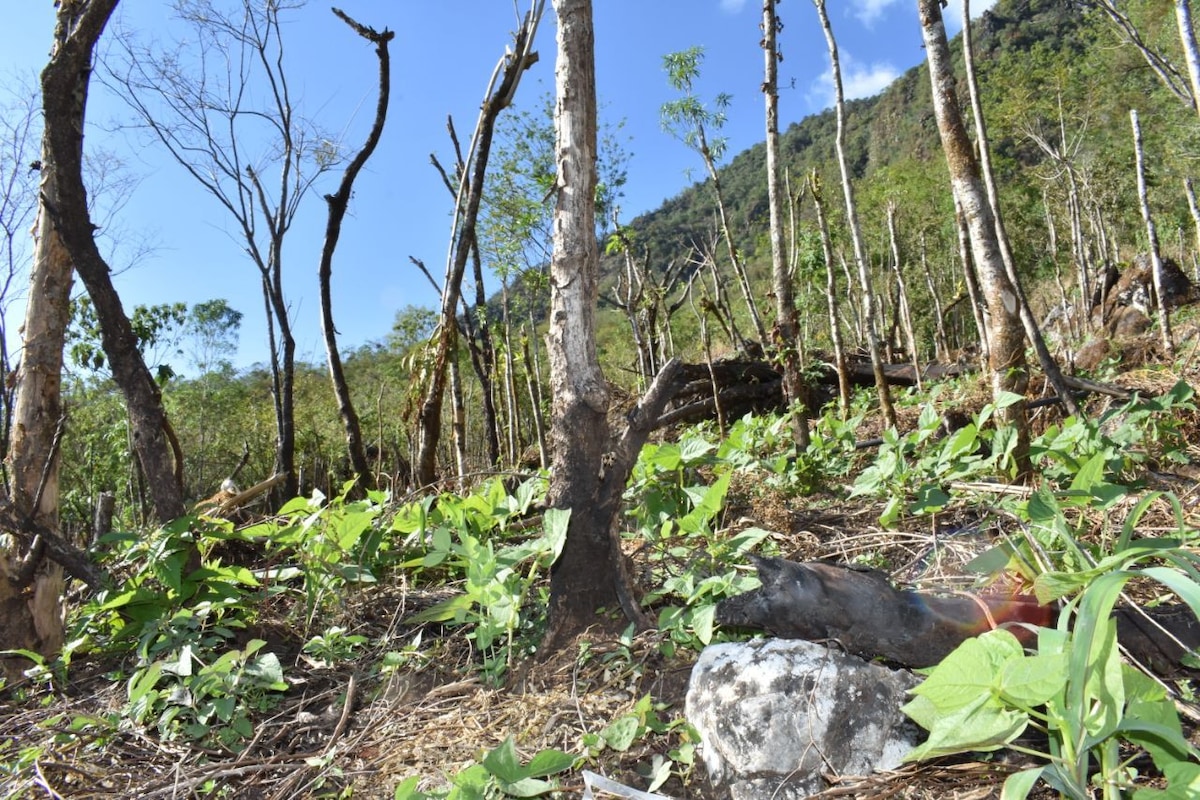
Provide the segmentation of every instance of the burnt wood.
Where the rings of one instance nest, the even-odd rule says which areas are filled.
[[[779,558],[749,555],[763,585],[758,589],[720,602],[715,616],[721,625],[765,631],[780,638],[796,638],[826,643],[869,660],[877,658],[915,669],[936,664],[968,638],[996,627],[1007,627],[1023,644],[1032,645],[1034,636],[1031,626],[1055,625],[1057,608],[1039,605],[1032,597],[958,593],[938,594],[896,588],[882,572],[819,561],[799,563]],[[1200,649],[1200,623],[1186,605],[1169,605],[1150,609],[1124,607],[1114,610],[1120,645],[1130,657],[1163,677],[1200,677],[1200,672],[1181,664],[1183,657]]]

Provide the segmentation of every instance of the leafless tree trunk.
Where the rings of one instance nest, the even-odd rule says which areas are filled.
[[[388,46],[395,34],[387,30],[381,33],[360,24],[339,10],[334,8],[335,13],[359,35],[374,44],[379,61],[379,92],[374,121],[364,145],[349,163],[336,192],[325,197],[329,213],[319,269],[321,319],[330,376],[343,424],[350,464],[359,490],[364,491],[374,485],[364,446],[359,419],[347,384],[337,343],[337,333],[333,321],[331,284],[333,255],[340,237],[342,224],[357,176],[376,148],[385,124],[390,93],[390,57]]]
[[[1003,393],[1025,394],[1028,380],[1024,348],[1024,334],[1019,316],[1020,300],[1005,268],[994,215],[979,170],[979,166],[959,108],[950,52],[941,13],[940,0],[917,0],[931,80],[935,114],[950,174],[953,194],[960,204],[969,234],[972,253],[989,313],[990,370],[994,395],[998,401]],[[999,410],[998,417],[1014,427],[1017,437],[1014,459],[1019,475],[1029,472],[1029,431],[1024,399]]]
[[[892,266],[897,284],[897,312],[909,353],[909,358],[914,368],[914,377],[918,391],[923,391],[923,381],[917,342],[910,312],[907,285],[903,276],[898,237],[896,227],[896,206],[894,201],[889,201],[886,210],[887,223],[892,257]]]
[[[991,207],[995,226],[995,236],[1009,283],[1017,302],[1017,313],[1028,340],[1032,345],[1047,379],[1070,414],[1079,415],[1081,410],[1067,387],[1057,363],[1050,353],[1023,289],[1008,240],[991,165],[987,130],[975,76],[971,33],[969,0],[962,0],[963,28],[963,48],[967,80],[977,134],[980,166],[988,201]]]
[[[1155,225],[1149,204],[1142,136],[1137,109],[1131,109],[1130,114],[1135,150],[1138,192],[1141,211],[1146,228],[1148,245],[1152,264],[1152,277],[1159,317],[1159,321],[1163,348],[1168,357],[1174,357],[1174,346],[1166,297],[1163,292],[1163,266],[1159,242]]]
[[[871,358],[881,411],[888,426],[896,426],[896,415],[891,400],[890,389],[883,371],[883,361],[875,311],[876,300],[869,276],[869,265],[857,212],[852,181],[845,155],[845,104],[837,45],[826,10],[825,0],[813,0],[824,32],[830,56],[832,77],[835,93],[836,132],[835,145],[841,177],[848,224],[850,231],[863,299],[863,327]]]
[[[1188,73],[1193,109],[1200,113],[1200,56],[1198,52],[1196,36],[1191,17],[1189,0],[1175,0],[1176,19]]]
[[[1200,206],[1197,201],[1192,178],[1187,176],[1184,181],[1185,192],[1188,202],[1189,210],[1193,221],[1195,241],[1195,251],[1200,254]],[[1193,261],[1193,275],[1200,280],[1200,259],[1194,256]]]
[[[37,123],[40,118],[38,95],[31,85],[12,89],[11,100],[0,107],[0,206],[0,453],[9,453],[15,395],[12,364],[8,348],[8,310],[14,299],[11,293],[17,278],[26,269],[30,228],[38,207],[38,175],[29,165],[37,160]],[[0,465],[0,485],[8,486],[9,464],[5,459]]]
[[[443,284],[439,326],[432,345],[434,351],[422,381],[425,391],[418,415],[418,448],[414,470],[418,484],[427,486],[436,480],[436,454],[441,433],[443,400],[448,362],[455,354],[458,329],[456,315],[466,263],[476,243],[475,233],[495,124],[500,113],[510,105],[525,71],[537,61],[538,56],[532,49],[544,7],[544,0],[535,0],[509,50],[500,60],[493,75],[468,152],[468,166],[463,170],[455,209],[452,257],[448,260],[446,278]]]
[[[990,334],[991,326],[989,320],[988,311],[979,282],[979,278],[972,252],[971,239],[961,202],[955,197],[955,223],[958,247],[973,317],[976,324],[981,366],[986,369],[991,357]]]
[[[12,465],[11,499],[18,518],[46,533],[11,530],[0,538],[0,646],[51,654],[63,645],[62,569],[46,560],[49,537],[57,537],[59,444],[64,422],[60,397],[63,340],[69,317],[68,303],[73,265],[79,273],[92,299],[101,327],[102,344],[117,383],[126,400],[136,453],[151,485],[156,513],[162,523],[183,515],[182,486],[175,469],[178,463],[166,437],[167,424],[158,390],[137,349],[130,325],[112,285],[109,269],[96,247],[82,174],[84,120],[93,52],[118,0],[95,0],[60,5],[57,11],[53,51],[41,79],[44,124],[35,252],[25,330],[25,343],[9,458]],[[6,659],[6,671],[16,667]]]
[[[634,598],[616,527],[622,494],[635,458],[671,392],[679,362],[667,364],[632,415],[628,430],[614,443],[610,436],[607,418],[608,389],[596,354],[595,321],[599,259],[595,230],[597,119],[592,8],[590,0],[553,0],[558,23],[556,79],[556,200],[550,281],[551,299],[548,341],[553,408],[551,426],[552,462],[549,506],[572,510],[564,549],[552,569],[546,650],[554,651],[575,634],[598,622],[597,609],[621,607],[629,618],[641,625],[649,624]],[[612,461],[605,469],[601,458],[611,449]]]
[[[928,261],[925,235],[923,231],[920,238],[920,261],[926,283],[934,309],[935,319],[935,357],[940,361],[948,360],[950,348],[946,331],[943,307]]]
[[[822,246],[823,257],[826,269],[826,296],[831,338],[834,351],[834,362],[838,377],[839,393],[839,409],[843,420],[848,418],[851,396],[850,383],[841,331],[838,297],[835,274],[834,255],[828,222],[824,210],[824,201],[819,178],[815,169],[808,179],[810,190],[813,196]]]
[[[776,310],[776,321],[771,340],[763,340],[764,348],[771,347],[773,359],[782,365],[784,395],[792,414],[793,440],[801,453],[809,447],[807,395],[804,384],[799,348],[798,317],[792,283],[792,274],[788,268],[784,243],[783,194],[781,168],[779,162],[778,85],[778,64],[782,57],[778,49],[777,35],[782,25],[776,14],[776,0],[764,0],[762,21],[765,76],[762,88],[765,96],[766,136],[766,160],[773,284]]]
[[[1157,51],[1144,40],[1130,19],[1117,5],[1116,0],[1091,0],[1091,4],[1103,11],[1112,21],[1128,42],[1137,49],[1150,68],[1166,88],[1180,100],[1193,109],[1197,109],[1197,99],[1193,96],[1191,83],[1165,55]],[[1177,19],[1180,19],[1180,4],[1185,5],[1184,12],[1190,18],[1190,8],[1186,8],[1187,0],[1176,0]],[[1181,29],[1181,37],[1187,34]]]

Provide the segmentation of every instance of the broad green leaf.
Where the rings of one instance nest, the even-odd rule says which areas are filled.
[[[558,787],[554,783],[530,777],[514,782],[501,782],[501,788],[504,793],[509,796],[521,798],[537,797],[553,791]]]
[[[692,626],[695,634],[702,644],[707,645],[711,642],[714,628],[715,613],[717,606],[713,602],[696,607],[692,614]]]
[[[1002,666],[1000,677],[1000,688],[1002,696],[1005,700],[1019,707],[1028,709],[1041,705],[1062,691],[1067,681],[1066,667],[1068,658],[1062,652],[1053,654],[1037,655],[1009,660]]]
[[[905,761],[922,760],[939,756],[971,751],[989,751],[1001,748],[1019,736],[1030,722],[1028,716],[1012,709],[1002,707],[988,695],[977,695],[975,702],[957,707],[951,712],[941,716],[930,731],[927,740],[904,756]]]
[[[1003,785],[1001,796],[1001,800],[1024,800],[1042,775],[1044,767],[1037,767],[1010,774]]]
[[[545,749],[536,753],[525,768],[526,774],[530,777],[542,777],[564,771],[572,767],[575,761],[576,757],[568,753],[555,749]]]
[[[1200,795],[1200,764],[1189,762],[1176,762],[1166,766],[1163,770],[1169,786],[1166,790],[1145,788],[1136,790],[1133,795],[1133,800],[1193,800]]]
[[[550,508],[546,510],[543,516],[543,530],[551,556],[551,563],[556,562],[566,541],[571,511],[567,509]]]
[[[519,757],[516,752],[514,738],[510,735],[498,746],[486,754],[482,761],[483,766],[493,775],[507,783],[513,783],[527,777],[527,773],[521,766]]]
[[[429,796],[417,790],[420,780],[420,776],[411,776],[399,784],[396,788],[394,792],[393,800],[428,800]]]
[[[1105,472],[1106,460],[1103,453],[1098,453],[1086,461],[1080,468],[1069,486],[1070,490],[1077,491],[1090,494],[1095,486],[1099,485],[1103,480]]]

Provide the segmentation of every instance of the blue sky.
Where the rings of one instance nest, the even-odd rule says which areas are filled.
[[[408,305],[436,306],[437,297],[408,260],[419,257],[439,276],[447,255],[451,201],[428,157],[435,152],[445,165],[452,161],[445,123],[450,114],[463,141],[468,139],[491,72],[508,45],[526,0],[344,0],[338,6],[364,24],[397,32],[392,45],[392,102],[383,142],[359,180],[334,264],[334,311],[343,350],[387,336],[396,312]],[[698,95],[706,99],[723,92],[733,96],[724,133],[731,156],[763,139],[761,3],[748,0],[594,0],[598,88],[604,121],[623,124],[629,179],[621,206],[626,221],[672,197],[703,173],[698,157],[660,129],[659,108],[674,97],[661,67],[664,54],[698,45],[706,49]],[[105,130],[118,122],[124,110],[96,86],[90,98],[87,144],[117,152],[138,183],[110,226],[126,242],[144,241],[151,247],[116,278],[125,305],[204,301],[222,296],[245,314],[238,365],[264,361],[267,342],[257,272],[245,258],[224,211],[161,151]],[[311,3],[291,15],[285,35],[294,61],[291,77],[302,111],[342,136],[351,151],[361,145],[374,108],[377,64],[372,50],[330,14],[327,4]],[[828,0],[829,14],[838,42],[847,97],[871,96],[924,58],[915,0]],[[780,113],[783,126],[830,106],[832,98],[826,45],[811,1],[793,0],[778,5],[783,22]],[[316,277],[325,219],[323,195],[341,178],[337,171],[311,195],[288,239],[285,262],[300,359],[323,362]],[[0,108],[10,88],[34,79],[44,63],[52,39],[54,7],[50,0],[8,2],[0,32]],[[542,58],[524,78],[515,102],[531,109],[553,88],[555,22],[549,2],[536,47]],[[118,25],[164,36],[168,3],[126,0],[118,8]],[[951,35],[958,31],[961,8],[957,0],[945,12]],[[129,261],[128,248],[116,247],[114,265]],[[995,2],[971,2],[973,16]],[[15,331],[20,321],[10,316],[8,327]]]

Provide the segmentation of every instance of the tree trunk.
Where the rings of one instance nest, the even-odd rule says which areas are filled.
[[[502,79],[484,103],[468,155],[471,174],[469,181],[458,191],[462,200],[456,207],[453,257],[448,264],[441,302],[440,320],[428,373],[424,376],[425,392],[418,414],[419,442],[414,469],[418,485],[428,485],[436,480],[436,453],[441,433],[443,400],[449,359],[454,357],[453,346],[457,337],[457,323],[455,316],[468,257],[476,242],[475,231],[496,120],[501,112],[510,105],[523,73],[537,61],[537,55],[532,48],[545,0],[539,0],[518,31],[510,50],[503,58],[505,68]]]
[[[1162,344],[1166,354],[1169,358],[1174,358],[1174,348],[1167,302],[1163,290],[1163,266],[1160,247],[1155,225],[1149,204],[1142,136],[1137,109],[1131,109],[1130,115],[1134,138],[1138,193],[1141,211],[1146,229],[1152,267],[1152,279],[1158,312]]]
[[[876,302],[868,271],[869,267],[861,229],[859,224],[853,186],[845,154],[845,107],[837,45],[827,14],[824,0],[814,0],[826,39],[831,63],[831,70],[835,92],[836,133],[835,146],[841,177],[848,224],[849,225],[863,298],[863,327],[876,379],[876,387],[881,409],[885,422],[889,426],[896,426],[896,417],[887,381],[883,373],[883,363],[874,307]]]
[[[1025,395],[1028,379],[1024,347],[1024,334],[1018,314],[1020,301],[1004,265],[994,217],[979,170],[979,166],[961,114],[955,89],[950,51],[941,14],[940,0],[919,0],[919,10],[932,85],[935,114],[950,174],[953,193],[961,207],[969,235],[972,253],[989,313],[990,372],[994,397],[998,400],[1004,392]],[[1024,399],[999,410],[998,417],[1014,427],[1017,437],[1014,461],[1019,476],[1029,472],[1029,431]]]
[[[551,439],[552,464],[549,506],[572,510],[565,546],[551,573],[549,642],[560,641],[594,621],[597,609],[619,607],[617,562],[621,556],[609,531],[615,519],[602,520],[597,512],[603,453],[609,448],[610,433],[607,420],[608,390],[596,354],[595,315],[599,261],[594,220],[597,121],[594,62],[594,34],[591,0],[553,0],[558,22],[556,80],[556,146],[557,178],[553,252],[551,260],[551,310],[547,340],[551,371],[552,406]]]
[[[379,63],[379,90],[375,118],[365,143],[347,167],[336,193],[325,196],[329,213],[319,269],[321,320],[330,376],[344,429],[349,459],[359,491],[364,492],[374,484],[367,459],[359,421],[345,376],[337,344],[337,332],[333,322],[331,283],[333,255],[340,237],[342,223],[351,197],[354,181],[378,144],[386,120],[390,91],[390,58],[388,44],[395,35],[392,31],[377,32],[356,22],[339,10],[334,8],[335,13],[357,33],[375,45]]]
[[[909,359],[913,366],[918,391],[923,391],[919,353],[911,316],[906,282],[904,280],[896,226],[896,205],[894,201],[889,201],[886,208],[887,224],[892,255],[892,265],[897,284],[897,314],[909,353]]]
[[[613,443],[607,419],[608,389],[597,358],[595,332],[599,255],[595,231],[597,119],[592,8],[591,0],[553,0],[558,23],[556,79],[556,155],[557,177],[550,279],[551,303],[547,340],[552,394],[551,446],[552,464],[548,505],[571,511],[564,549],[551,570],[548,629],[544,643],[545,652],[553,652],[578,633],[601,621],[600,612],[620,609],[640,627],[648,624],[634,596],[616,528],[624,487],[638,453],[673,389],[680,362],[668,362],[631,415],[628,429]],[[613,456],[606,469],[602,459],[607,451]]]
[[[989,203],[992,209],[995,227],[995,235],[1009,283],[1017,301],[1017,313],[1027,338],[1032,345],[1047,379],[1070,414],[1079,416],[1081,411],[1072,394],[1067,388],[1058,365],[1050,353],[1023,289],[1008,240],[991,165],[987,129],[975,77],[970,22],[970,0],[963,0],[963,41],[964,59],[973,115],[977,131],[980,168]]]
[[[843,420],[848,419],[851,397],[850,383],[840,325],[839,305],[837,296],[832,241],[826,216],[824,212],[824,201],[819,179],[815,169],[809,179],[809,183],[813,196],[826,271],[826,290],[830,332],[834,353],[834,363],[838,378],[840,415]]]
[[[1196,37],[1192,22],[1189,0],[1175,0],[1176,19],[1188,72],[1193,109],[1200,113],[1200,57],[1198,53]]]
[[[773,284],[776,309],[776,320],[772,341],[762,343],[774,350],[773,357],[782,365],[784,396],[792,415],[793,440],[799,451],[807,450],[809,443],[807,396],[805,389],[799,352],[798,318],[792,283],[792,275],[788,268],[784,245],[782,204],[783,194],[779,156],[778,103],[777,73],[781,56],[777,47],[777,35],[782,26],[776,15],[776,0],[764,0],[762,29],[765,66],[764,92],[766,123],[766,160]]]

